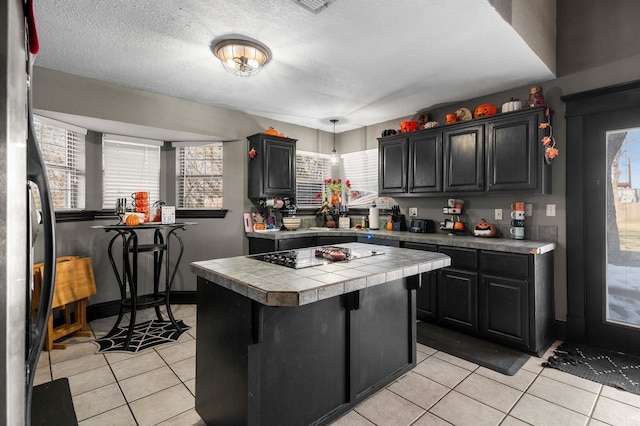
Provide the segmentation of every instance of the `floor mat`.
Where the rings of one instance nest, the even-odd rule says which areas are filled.
[[[527,361],[531,356],[521,351],[500,345],[489,341],[452,330],[435,324],[420,321],[417,325],[417,342],[458,357],[506,375],[514,375]]]
[[[634,393],[640,395],[640,357],[621,353],[591,346],[585,344],[564,342],[554,351],[555,355],[549,357],[548,361],[542,365],[546,367],[554,368],[579,377]]]
[[[119,327],[115,333],[103,337],[95,340],[100,347],[98,352],[118,351],[133,352],[137,352],[160,344],[177,341],[182,334],[190,328],[181,320],[176,320],[182,331],[177,331],[170,321],[165,321],[152,320],[135,325],[132,337],[128,348],[124,348],[128,327]]]

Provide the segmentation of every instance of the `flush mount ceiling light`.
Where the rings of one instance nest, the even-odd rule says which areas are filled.
[[[257,43],[245,40],[237,39],[229,39],[218,42],[214,47],[213,52],[220,60],[225,69],[234,75],[242,77],[248,77],[259,72],[270,59],[267,48]]]
[[[336,119],[330,119],[330,122],[333,123],[334,130],[333,133],[333,149],[331,155],[331,164],[336,165],[339,163],[339,160],[337,152],[335,147],[336,137],[336,123],[340,120]]]
[[[298,4],[308,10],[316,14],[325,9],[336,0],[293,0]]]

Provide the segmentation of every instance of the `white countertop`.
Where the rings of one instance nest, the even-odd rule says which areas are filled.
[[[343,243],[335,246],[365,250],[374,250],[384,254],[300,269],[293,269],[243,256],[194,262],[191,265],[191,271],[200,277],[245,296],[260,303],[270,306],[299,306],[395,280],[451,265],[451,259],[444,254],[431,252],[360,243]]]

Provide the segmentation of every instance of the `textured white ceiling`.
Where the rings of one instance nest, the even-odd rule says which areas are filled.
[[[36,64],[42,67],[309,127],[333,131],[329,118],[340,118],[337,128],[339,132],[406,116],[436,105],[479,96],[553,78],[553,74],[519,36],[485,0],[338,0],[316,15],[288,0],[37,0],[35,10],[41,46]],[[266,45],[273,54],[271,62],[256,76],[249,78],[235,77],[225,71],[210,49],[212,41],[234,34],[256,39]]]

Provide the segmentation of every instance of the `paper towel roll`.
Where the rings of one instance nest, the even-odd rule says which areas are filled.
[[[379,229],[379,209],[376,207],[371,207],[369,210],[369,229],[371,229],[375,230]]]

